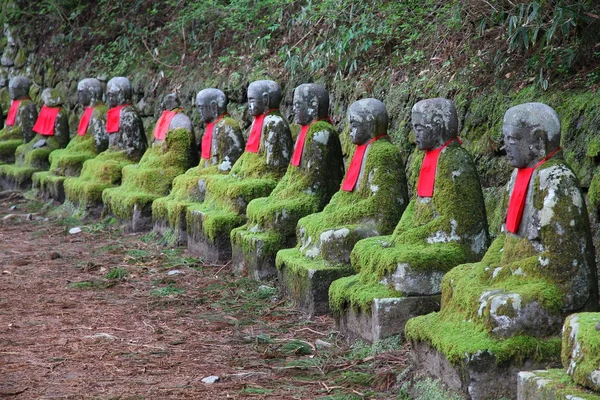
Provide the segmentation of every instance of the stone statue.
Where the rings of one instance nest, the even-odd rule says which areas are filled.
[[[51,198],[62,203],[65,199],[64,186],[64,180],[68,177],[78,177],[85,161],[93,158],[108,147],[108,136],[106,132],[106,113],[107,109],[102,100],[104,92],[100,81],[93,78],[85,78],[78,83],[77,97],[80,104],[84,109],[78,125],[77,134],[73,136],[66,148],[52,152],[49,159],[51,164],[49,171],[36,172],[32,178],[34,188],[38,188],[42,197],[47,200]]]
[[[29,97],[30,83],[29,79],[24,76],[17,76],[9,80],[9,92],[12,102],[6,119],[4,128],[0,132],[0,164],[12,164],[15,160],[15,151],[17,147],[25,142],[29,142],[35,135],[32,129],[37,119],[37,110],[34,104]]]
[[[152,228],[152,202],[156,199],[169,193],[173,179],[198,163],[196,144],[191,122],[188,116],[183,113],[178,96],[172,93],[165,96],[161,104],[162,112],[154,130],[154,139],[152,147],[146,151],[138,164],[125,166],[122,171],[122,181],[120,186],[105,189],[102,194],[105,215],[113,215],[127,223],[127,229],[134,232],[146,230]]]
[[[454,103],[446,99],[437,98],[420,101],[412,108],[412,119],[418,151],[425,153],[420,157],[415,157],[415,164],[421,164],[415,197],[408,206],[392,235],[364,239],[355,244],[351,257],[352,269],[360,274],[335,281],[330,288],[330,306],[343,333],[350,337],[360,337],[365,340],[372,341],[403,332],[404,325],[410,317],[439,310],[442,276],[452,268],[461,263],[479,261],[490,245],[484,199],[476,168],[468,152],[462,147],[458,138],[458,120]]]
[[[248,220],[245,226],[233,230],[231,236],[234,267],[256,279],[265,279],[276,275],[275,258],[277,251],[283,248],[291,247],[296,243],[295,231],[298,219],[322,210],[339,187],[344,171],[341,146],[338,135],[328,118],[329,95],[326,89],[317,84],[304,84],[295,89],[293,107],[295,122],[301,126],[290,165],[285,175],[269,196],[253,200],[249,203],[246,211]]]
[[[299,219],[296,230],[298,240],[296,248],[281,250],[277,253],[276,262],[283,288],[293,299],[298,307],[312,316],[328,313],[328,287],[334,280],[351,274],[350,263],[350,253],[359,239],[391,233],[408,203],[407,186],[402,158],[398,148],[390,142],[387,135],[388,125],[388,116],[384,103],[375,99],[363,99],[352,104],[348,110],[349,136],[355,147],[354,154],[346,172],[341,188],[322,211]]]
[[[199,254],[207,262],[222,262],[231,260],[231,247],[230,236],[231,230],[244,224],[246,219],[245,214],[247,205],[252,199],[268,196],[285,173],[290,160],[293,144],[289,126],[278,110],[281,99],[281,91],[277,83],[266,80],[253,82],[248,86],[248,109],[253,121],[246,143],[244,154],[238,159],[228,175],[212,175],[204,177],[198,182],[200,189],[205,188],[205,199],[203,203],[188,207],[186,216],[188,241],[188,250],[194,254]]]
[[[54,150],[66,147],[69,141],[68,112],[62,107],[63,101],[62,95],[55,89],[46,88],[42,93],[43,106],[32,129],[37,134],[26,143],[19,146],[15,151],[15,164],[0,166],[0,182],[5,189],[27,189],[31,188],[33,172],[46,170],[50,167],[49,156]]]
[[[558,336],[565,317],[574,312],[598,309],[598,291],[594,254],[586,205],[575,175],[565,163],[560,146],[560,121],[555,111],[547,105],[539,103],[525,103],[509,109],[504,116],[503,131],[506,150],[510,164],[515,168],[502,201],[507,211],[501,233],[487,251],[481,262],[461,265],[448,272],[442,281],[442,306],[440,312],[411,319],[406,326],[406,335],[412,342],[418,366],[428,365],[434,354],[438,363],[453,364],[443,381],[454,379],[452,386],[460,390],[469,390],[473,398],[492,398],[486,395],[513,397],[516,388],[497,375],[515,376],[516,371],[544,366],[558,356]],[[470,382],[477,375],[478,384]]]
[[[202,89],[197,95],[196,100],[197,109],[201,119],[206,126],[202,140],[200,161],[198,166],[190,169],[183,175],[174,178],[172,189],[169,195],[155,200],[152,205],[152,217],[154,221],[154,230],[159,233],[173,238],[173,242],[180,245],[187,243],[186,224],[186,212],[188,206],[204,200],[204,187],[201,188],[198,184],[200,178],[205,175],[228,173],[243,151],[244,145],[244,139],[239,125],[227,112],[228,99],[221,90],[213,88]]]
[[[107,83],[107,101],[108,109],[106,119],[106,131],[108,135],[108,148],[93,159],[85,161],[80,176],[66,179],[64,185],[66,199],[79,207],[81,211],[92,216],[99,216],[102,210],[102,190],[119,184],[122,177],[121,171],[124,166],[138,162],[146,150],[147,142],[141,119],[136,108],[131,105],[132,97],[131,85],[128,79],[123,77],[114,77]]]

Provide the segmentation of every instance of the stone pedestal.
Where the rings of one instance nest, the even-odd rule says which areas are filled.
[[[381,298],[373,300],[370,310],[357,310],[351,307],[344,310],[343,314],[336,318],[336,325],[341,333],[348,339],[352,341],[359,339],[370,342],[374,342],[395,335],[404,335],[404,327],[407,321],[412,317],[425,314],[439,310],[441,296],[436,295],[432,296],[423,296],[392,298]]]
[[[232,253],[231,244],[229,234],[221,232],[217,232],[214,238],[209,237],[204,231],[203,228],[207,215],[200,211],[195,210],[191,211],[188,210],[187,219],[187,240],[188,250],[190,254],[200,257],[205,263],[222,264],[230,262]]]
[[[415,378],[431,377],[435,379],[439,379],[452,390],[464,393],[467,399],[478,400],[495,400],[502,398],[517,399],[517,376],[521,370],[532,370],[547,366],[551,360],[534,361],[533,359],[527,358],[521,362],[509,360],[500,364],[496,356],[488,351],[483,351],[472,354],[465,354],[457,363],[450,363],[446,356],[425,342],[419,342],[411,341],[414,368],[416,372]],[[559,360],[555,360],[555,366]]]
[[[33,188],[39,190],[39,195],[43,200],[48,201],[52,199],[60,203],[65,201],[64,181],[68,177],[53,175],[49,172],[43,171],[45,172],[39,172],[33,175]],[[36,176],[39,177],[43,174],[45,179],[36,181]]]
[[[234,269],[237,273],[243,276],[252,278],[256,280],[265,280],[273,278],[277,276],[277,270],[275,266],[275,259],[276,253],[258,251],[263,248],[261,239],[256,239],[256,247],[257,251],[245,253],[241,244],[233,242],[231,243],[232,249],[232,261]]]
[[[185,209],[181,214],[181,218],[177,220],[180,222],[172,227],[167,220],[163,219],[153,219],[153,231],[163,236],[167,234],[171,234],[173,238],[173,245],[180,246],[187,244],[187,237],[185,215]]]
[[[517,396],[517,400],[600,400],[600,394],[585,389],[571,382],[570,377],[563,369],[553,369],[549,370],[541,370],[520,372],[518,375]]]

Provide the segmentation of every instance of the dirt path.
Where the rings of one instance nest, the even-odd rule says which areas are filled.
[[[397,374],[405,368],[407,356],[405,348],[381,353],[369,346],[346,347],[335,331],[330,317],[309,322],[289,307],[270,286],[233,276],[229,267],[203,265],[196,259],[186,257],[184,248],[166,249],[151,235],[125,235],[112,223],[97,222],[83,226],[72,218],[4,218],[7,214],[37,211],[41,204],[21,201],[16,211],[8,208],[18,202],[0,203],[0,398],[29,399],[174,399],[183,398],[206,399],[244,398],[269,399],[313,399],[394,398],[398,392]],[[204,384],[201,379],[212,375],[220,376],[220,382]],[[82,233],[68,234],[72,226],[81,226]],[[331,347],[316,346],[317,339],[330,343]]]

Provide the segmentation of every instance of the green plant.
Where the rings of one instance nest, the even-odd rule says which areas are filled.
[[[175,296],[180,295],[185,293],[185,289],[175,287],[173,284],[169,284],[168,286],[154,289],[148,293],[152,296],[158,296],[162,297],[169,296]]]
[[[120,280],[124,278],[129,275],[128,271],[122,268],[118,267],[117,268],[113,268],[109,270],[109,271],[105,276],[106,279],[111,279]]]

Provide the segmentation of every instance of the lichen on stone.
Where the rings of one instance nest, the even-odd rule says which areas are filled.
[[[566,319],[563,330],[562,337],[562,361],[568,375],[570,375],[573,381],[577,384],[595,391],[600,391],[600,332],[596,329],[596,325],[600,323],[600,313],[581,313],[571,315]]]

